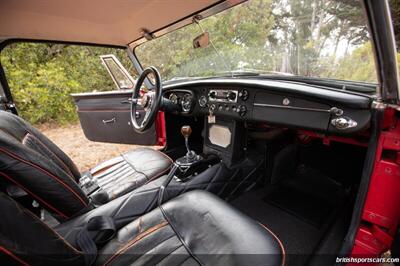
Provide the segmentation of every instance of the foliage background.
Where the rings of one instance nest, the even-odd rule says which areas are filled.
[[[70,94],[78,92],[105,91],[116,89],[115,85],[107,72],[101,63],[99,56],[106,54],[115,54],[134,76],[135,72],[131,63],[127,57],[124,49],[107,48],[92,46],[82,46],[46,43],[14,43],[5,48],[1,54],[1,63],[5,69],[5,73],[20,115],[34,124],[49,122],[65,123],[77,121],[77,114]]]
[[[285,73],[306,76],[342,79],[369,82],[376,82],[373,53],[368,37],[367,22],[362,8],[361,1],[347,0],[252,0],[210,17],[200,20],[200,26],[194,23],[190,25],[139,46],[135,51],[143,65],[156,65],[164,78],[210,76],[233,70],[241,70],[257,71],[263,73]],[[209,32],[213,44],[201,49],[192,49],[192,40],[202,32],[202,28]],[[354,71],[350,68],[350,62],[359,63],[364,69]],[[173,48],[167,53],[157,53],[165,48],[169,45]],[[214,50],[213,46],[217,47],[219,57]]]
[[[211,29],[210,35],[215,45],[227,59],[230,69],[240,68],[240,59],[246,57],[249,68],[277,71],[288,70],[296,74],[329,77],[370,82],[376,82],[376,77],[370,43],[365,41],[367,34],[364,19],[356,0],[253,0],[243,8],[230,10],[217,19],[212,17],[202,22],[204,28]],[[115,85],[102,65],[98,55],[115,54],[132,75],[136,77],[136,73],[124,50],[91,46],[81,46],[47,43],[16,43],[8,46],[1,52],[0,59],[3,66],[19,112],[26,119],[35,124],[48,122],[65,123],[77,121],[77,115],[70,94],[77,92],[104,91],[115,89]],[[191,40],[201,32],[197,26],[193,25],[165,36],[165,40],[160,39],[156,42],[149,42],[139,47],[136,51],[144,66],[155,64],[160,69],[163,76],[167,78],[196,75],[201,70],[203,75],[211,75],[225,69],[224,62],[217,61],[211,47],[193,50]],[[390,0],[397,45],[400,45],[400,0]],[[339,43],[344,40],[355,49],[338,58],[336,51]],[[322,46],[327,40],[331,42],[332,52],[319,61]],[[279,38],[278,30],[284,31],[286,40],[290,40],[288,47]],[[281,57],[284,49],[287,58]],[[272,9],[280,11],[272,14]],[[287,13],[290,8],[292,15]],[[215,61],[210,65],[210,59]],[[332,15],[337,19],[331,20]]]

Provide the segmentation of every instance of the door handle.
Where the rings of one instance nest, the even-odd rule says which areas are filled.
[[[132,103],[132,98],[127,98],[129,99],[123,100],[122,99],[121,104],[128,104]]]
[[[113,118],[108,120],[103,120],[105,119],[102,120],[103,124],[115,123],[116,122],[116,118],[114,116]]]

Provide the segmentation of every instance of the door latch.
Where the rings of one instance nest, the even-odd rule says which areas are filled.
[[[127,98],[129,99],[123,100],[122,99],[121,104],[131,104],[132,102],[132,98]]]
[[[331,124],[335,127],[340,130],[343,130],[356,127],[357,126],[357,122],[348,117],[339,117],[331,120]]]

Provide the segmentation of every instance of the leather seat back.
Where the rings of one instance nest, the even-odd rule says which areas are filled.
[[[16,185],[22,189],[49,211],[56,215],[58,218],[65,219],[70,217],[80,211],[88,205],[89,200],[76,182],[80,176],[79,171],[71,160],[53,143],[36,129],[17,116],[5,111],[0,111],[0,176],[6,182]]]
[[[74,247],[63,239],[59,234],[49,227],[33,214],[21,206],[4,194],[0,192],[0,208],[3,214],[0,220],[0,260],[3,265],[52,265],[56,264],[60,266],[65,265],[71,266],[78,265],[84,265],[84,256],[82,252]]]

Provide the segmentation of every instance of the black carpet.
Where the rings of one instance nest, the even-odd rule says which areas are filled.
[[[320,199],[308,195],[301,192],[290,189],[277,188],[273,189],[261,189],[249,192],[231,202],[231,204],[254,219],[267,227],[275,233],[282,242],[285,249],[287,265],[291,266],[296,265],[306,265],[311,255],[316,249],[324,235],[328,226],[332,221],[335,208]]]
[[[327,146],[319,143],[311,145],[288,145],[272,158],[273,164],[271,174],[267,173],[266,186],[252,191],[247,192],[231,202],[232,205],[267,227],[277,235],[282,242],[286,252],[286,264],[290,266],[299,265],[308,265],[315,257],[311,257],[315,252],[335,253],[334,247],[340,246],[348,227],[348,222],[352,209],[346,210],[345,206],[353,206],[349,196],[354,183],[355,185],[361,174],[365,150],[358,150],[345,145],[333,145]],[[341,219],[346,222],[338,223]]]
[[[263,198],[265,202],[279,208],[284,211],[307,223],[308,223],[318,228],[321,228],[330,216],[333,210],[333,206],[330,205],[330,203],[318,197],[304,193],[291,188],[279,188]]]

